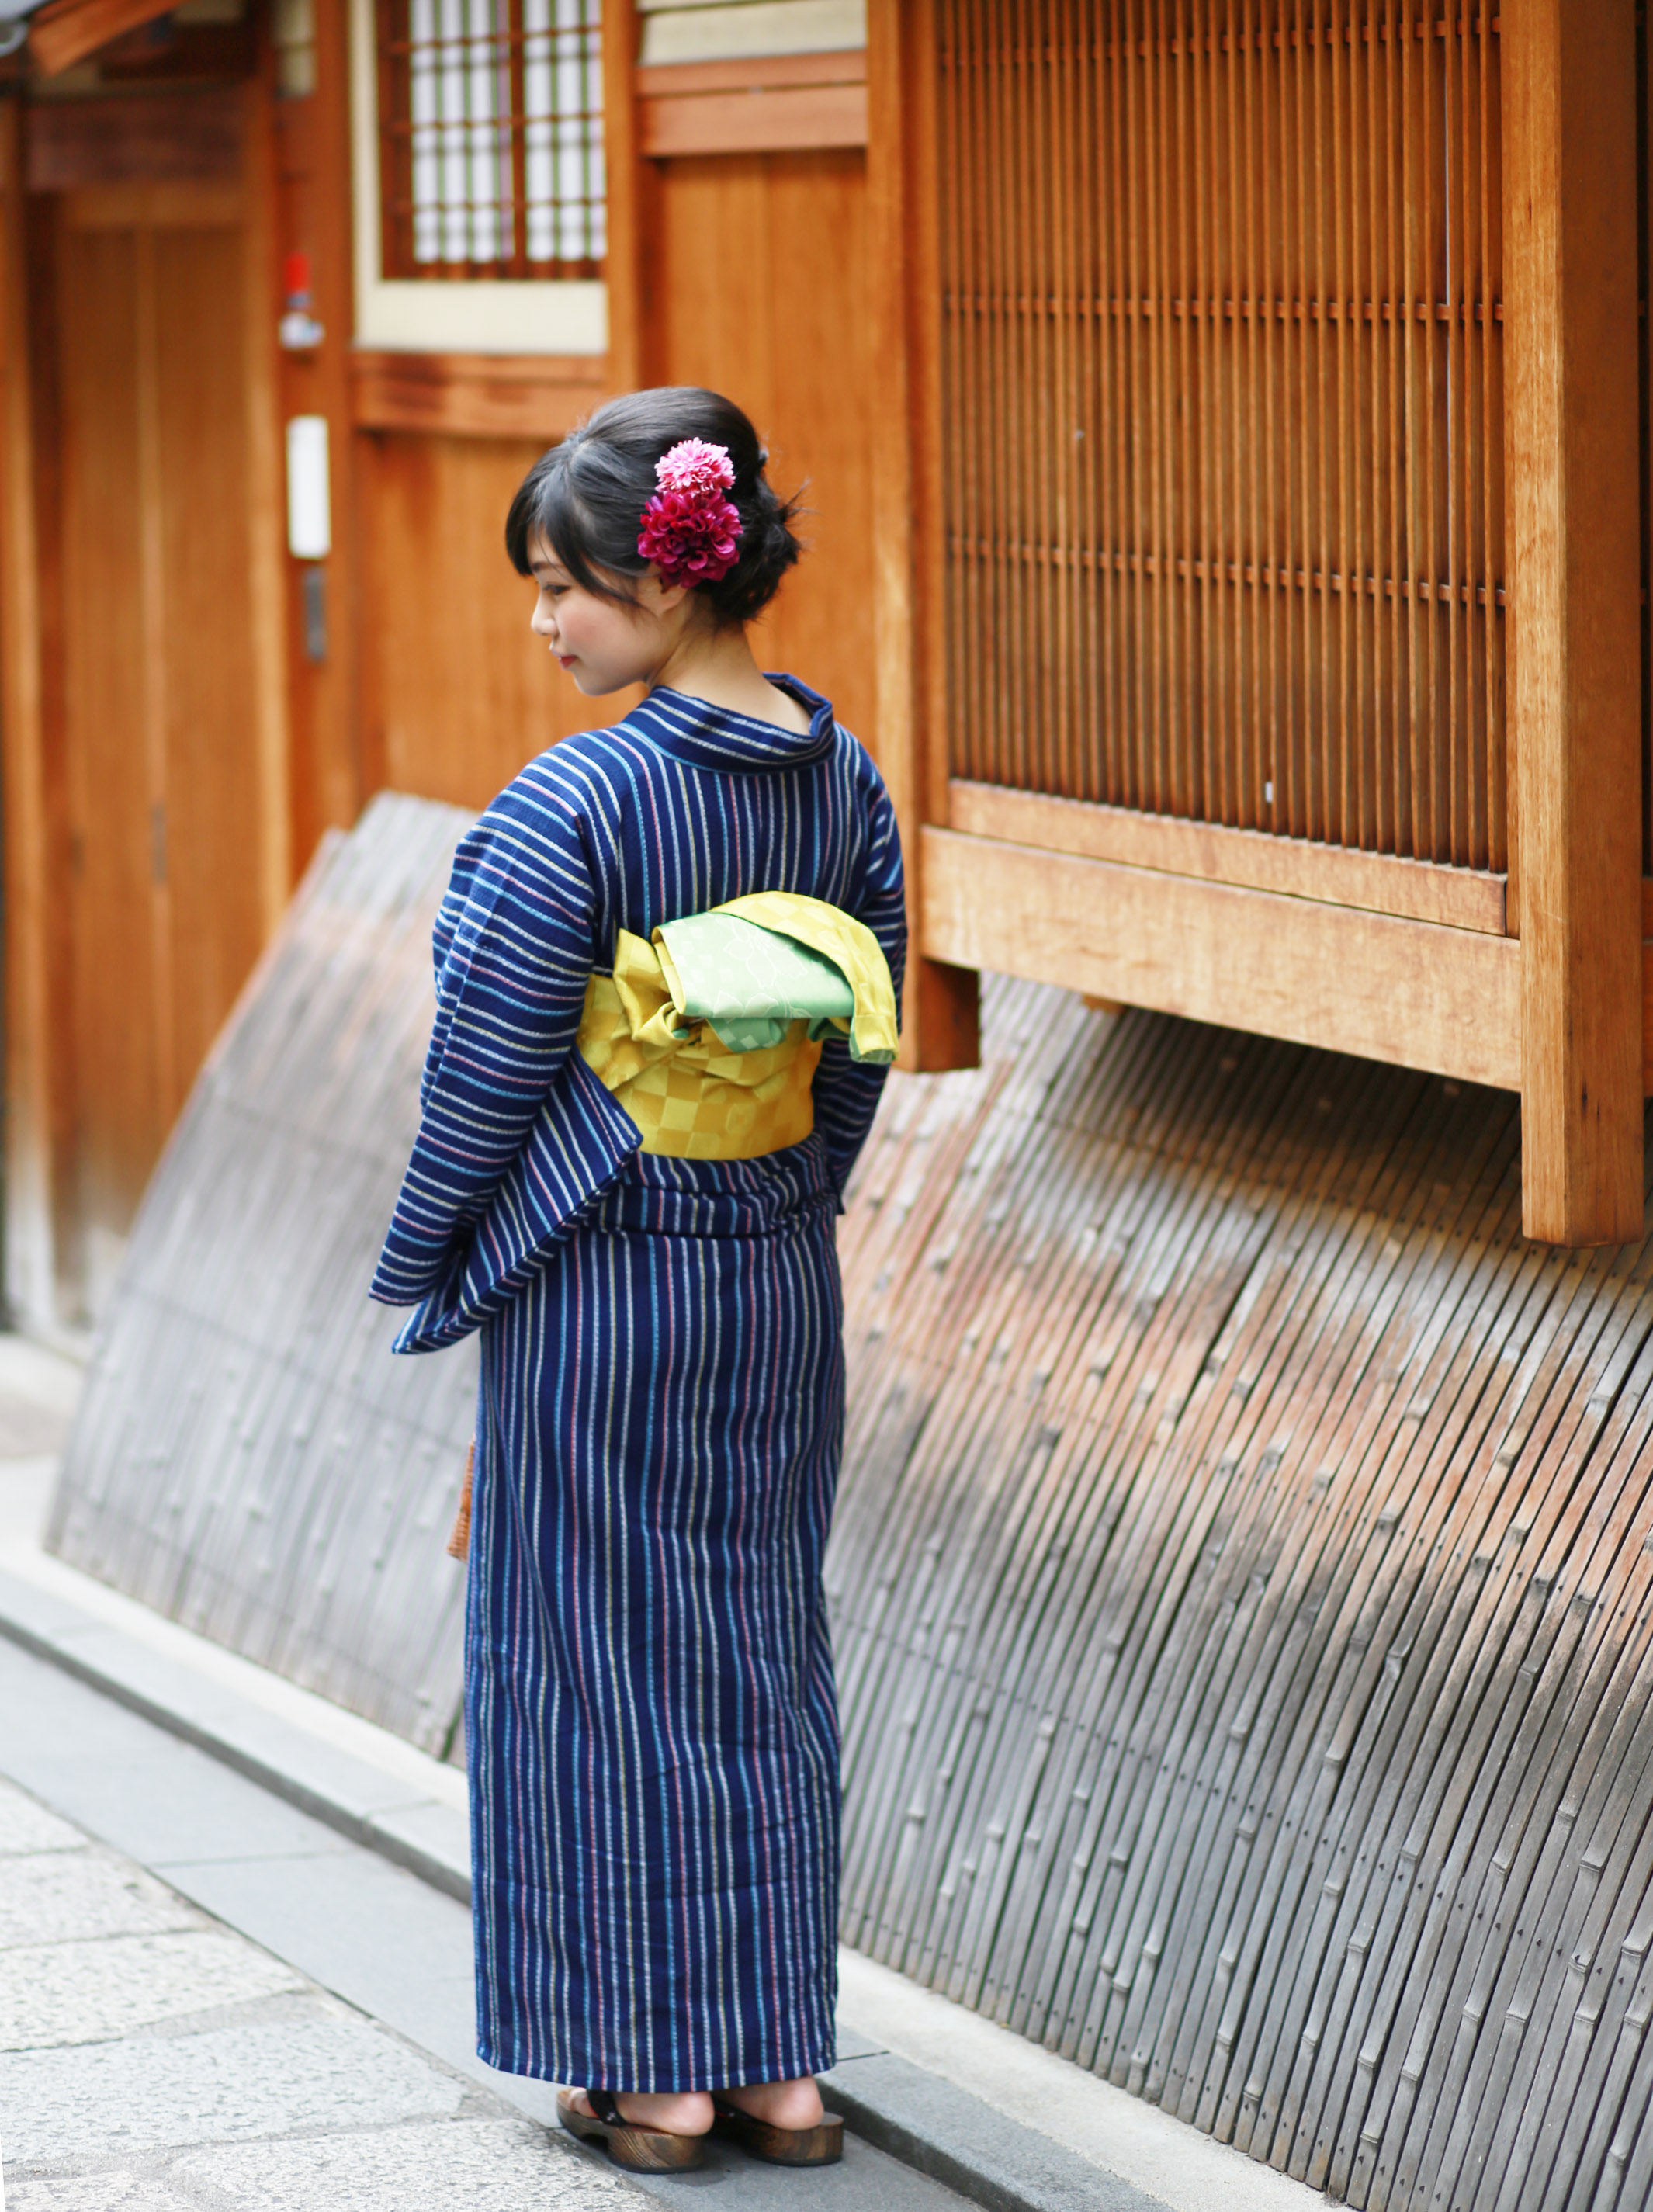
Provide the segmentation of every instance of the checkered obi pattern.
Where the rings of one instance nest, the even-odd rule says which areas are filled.
[[[885,957],[870,928],[826,902],[795,893],[754,894],[656,928],[649,939],[618,931],[613,973],[591,975],[577,1042],[579,1052],[641,1132],[643,1152],[707,1160],[750,1160],[801,1142],[814,1128],[812,1079],[825,1042],[842,1037],[853,1060],[886,1065],[896,1054],[897,1028],[892,981]]]

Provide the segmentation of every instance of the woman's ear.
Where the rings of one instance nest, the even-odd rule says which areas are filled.
[[[652,565],[637,582],[636,604],[656,617],[670,614],[686,600],[692,587],[681,583],[667,585],[663,582],[657,568]]]

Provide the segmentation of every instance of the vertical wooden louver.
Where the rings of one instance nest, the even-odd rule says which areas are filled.
[[[1506,866],[1498,28],[1496,17],[1389,0],[939,0],[937,40],[951,772],[984,781],[1482,869]]]

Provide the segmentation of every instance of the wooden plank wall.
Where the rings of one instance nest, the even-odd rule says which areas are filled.
[[[655,313],[645,337],[647,381],[703,384],[725,392],[745,409],[769,445],[771,477],[783,495],[803,491],[805,510],[799,529],[811,550],[756,631],[755,644],[763,665],[793,672],[832,698],[842,721],[876,748],[872,594],[872,425],[874,370],[868,347],[865,156],[859,149],[684,156],[652,164],[651,264]]]
[[[443,1551],[474,1423],[475,1347],[440,1360],[389,1357],[397,1318],[364,1297],[417,1118],[417,1084],[432,1017],[428,930],[468,814],[414,799],[378,799],[353,836],[327,842],[203,1074],[144,1201],[100,1340],[55,1498],[48,1542],[61,1555],[174,1619],[442,1754],[454,1745],[459,1715],[461,1573]]]
[[[617,719],[623,706],[583,698],[528,629],[534,590],[514,572],[503,550],[503,522],[512,495],[545,441],[379,431],[362,435],[355,463],[361,526],[362,728],[367,783],[477,807],[484,805],[538,751],[571,732]]]

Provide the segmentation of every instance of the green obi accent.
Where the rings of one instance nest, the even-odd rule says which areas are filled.
[[[894,1058],[896,1038],[893,995],[883,956],[866,927],[822,902],[787,894],[761,894],[662,926],[653,933],[665,981],[679,1017],[708,1024],[723,1046],[734,1054],[775,1048],[786,1041],[794,1022],[805,1022],[810,1042],[842,1035],[854,1060],[885,1065]],[[763,915],[761,921],[731,909],[738,905]]]

